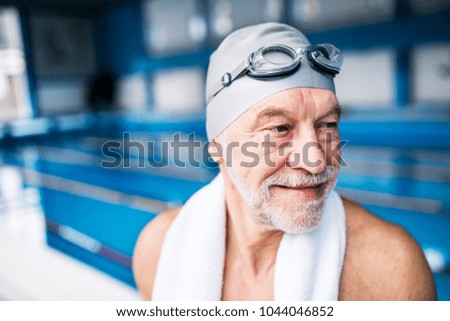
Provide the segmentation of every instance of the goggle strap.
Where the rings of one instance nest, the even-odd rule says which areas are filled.
[[[237,78],[247,71],[249,64],[250,66],[249,58],[248,58],[243,61],[230,72],[223,74],[220,81],[213,85],[214,86],[210,89],[212,94],[208,96],[207,101],[208,104],[213,98],[216,95],[223,89],[228,86]]]
[[[230,83],[247,71],[249,66],[250,66],[249,58],[248,58],[243,61],[230,72],[231,76],[231,80]],[[229,85],[228,83],[227,87]]]

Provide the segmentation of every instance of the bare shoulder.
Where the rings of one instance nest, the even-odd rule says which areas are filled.
[[[374,215],[355,202],[343,197],[347,223],[347,248],[341,282],[340,299],[347,300],[435,300],[436,298],[433,276],[421,248],[411,235],[401,227],[386,221]]]
[[[133,253],[132,266],[135,281],[143,299],[146,300],[150,300],[152,295],[152,290],[161,248],[167,231],[178,213],[180,209],[173,209],[160,214],[147,224],[141,232],[138,239]]]

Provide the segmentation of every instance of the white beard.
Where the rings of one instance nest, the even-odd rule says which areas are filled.
[[[320,222],[323,213],[325,201],[328,195],[335,185],[335,180],[330,185],[330,180],[333,178],[336,171],[336,167],[327,166],[324,172],[316,175],[280,174],[275,174],[264,180],[260,188],[256,191],[249,188],[238,176],[231,167],[229,171],[230,177],[244,199],[255,213],[256,217],[259,221],[275,230],[280,230],[289,233],[299,233],[311,231],[317,227]],[[323,183],[327,184],[324,193],[319,199],[305,202],[290,202],[287,204],[281,204],[274,199],[269,187],[276,185],[288,186],[292,187]]]

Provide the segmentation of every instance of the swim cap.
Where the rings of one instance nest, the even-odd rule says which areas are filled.
[[[237,78],[208,101],[211,96],[215,94],[212,89],[222,78],[225,74],[230,72],[246,59],[249,55],[266,45],[277,44],[285,45],[295,49],[301,49],[306,47],[310,44],[305,35],[298,30],[288,25],[277,23],[264,23],[237,30],[227,36],[211,56],[207,73],[206,88],[207,105],[206,110],[206,124],[207,136],[210,141],[220,134],[243,113],[257,102],[275,93],[288,89],[299,87],[323,88],[335,92],[333,76],[325,72],[321,72],[317,68],[313,68],[309,60],[302,57],[299,68],[292,73],[278,77],[258,78],[244,75]]]

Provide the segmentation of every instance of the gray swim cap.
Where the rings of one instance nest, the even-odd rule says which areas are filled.
[[[259,79],[245,75],[234,80],[230,85],[219,92],[208,102],[206,109],[206,124],[207,136],[210,141],[221,133],[233,122],[250,107],[259,101],[275,93],[292,88],[301,87],[324,88],[335,92],[333,76],[313,69],[309,61],[302,57],[300,68],[288,75],[271,79]],[[206,99],[215,93],[211,92],[215,84],[221,81],[223,75],[230,72],[251,54],[264,46],[272,44],[283,44],[295,49],[304,48],[310,44],[304,34],[290,26],[278,23],[264,23],[237,30],[226,37],[210,58],[206,82]]]

